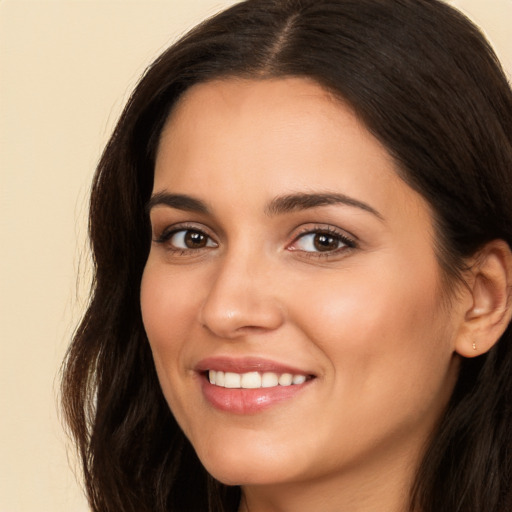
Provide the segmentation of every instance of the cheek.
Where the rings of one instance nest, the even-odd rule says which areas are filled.
[[[186,352],[190,346],[190,333],[195,316],[193,312],[197,301],[197,290],[183,282],[182,273],[176,273],[170,272],[168,267],[154,262],[150,259],[144,271],[141,284],[141,307],[143,322],[152,352],[156,370],[163,393],[171,410],[185,432],[188,428],[187,418],[190,412],[183,398],[187,396],[187,384],[190,377],[190,372],[186,364]]]
[[[425,279],[420,283],[415,279],[401,278],[399,271],[395,276],[379,274],[370,270],[359,270],[352,272],[342,272],[330,274],[321,280],[317,279],[304,282],[301,287],[301,294],[295,294],[289,301],[293,306],[295,320],[306,328],[315,339],[342,339],[344,348],[350,347],[364,349],[360,341],[365,340],[371,350],[385,343],[394,345],[399,344],[412,337],[432,336],[434,324],[440,313],[435,285],[437,279]]]
[[[183,363],[186,346],[187,335],[190,331],[190,315],[192,295],[187,287],[181,286],[179,280],[160,265],[154,264],[149,261],[144,271],[141,286],[141,307],[143,323],[151,349],[157,373],[162,390],[172,410],[177,410],[179,404],[175,403],[175,390],[179,390],[181,382],[186,375],[186,368]]]
[[[294,320],[308,336],[327,357],[335,378],[334,387],[343,391],[349,399],[354,398],[360,405],[361,397],[374,403],[390,403],[389,397],[398,394],[412,407],[416,398],[435,399],[447,376],[452,358],[452,340],[454,333],[448,313],[440,305],[436,267],[432,264],[421,271],[409,272],[406,265],[386,266],[397,269],[395,273],[372,272],[372,266],[367,266],[366,271],[341,272],[311,286],[300,295],[294,311]]]
[[[159,265],[148,261],[142,277],[141,288],[141,308],[143,321],[153,352],[168,350],[177,350],[180,342],[188,331],[193,317],[192,313],[198,300],[197,289],[180,279],[180,273],[173,273]]]

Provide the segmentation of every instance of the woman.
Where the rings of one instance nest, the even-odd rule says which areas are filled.
[[[65,412],[81,453],[89,501],[94,511],[311,511],[505,512],[512,509],[512,348],[510,339],[512,255],[512,94],[495,56],[477,29],[456,11],[435,0],[247,0],[205,22],[164,53],[148,70],[133,94],[104,153],[96,175],[91,199],[90,230],[96,272],[91,302],[67,357],[63,388]]]

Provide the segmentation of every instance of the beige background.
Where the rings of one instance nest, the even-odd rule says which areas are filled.
[[[235,0],[99,1],[82,0],[52,1],[0,0],[0,339],[0,512],[85,512],[87,507],[67,461],[66,442],[56,410],[59,366],[74,326],[83,308],[88,281],[87,245],[84,237],[87,196],[94,167],[123,104],[141,72],[161,50],[186,29]],[[454,0],[454,4],[466,10],[488,33],[508,70],[512,71],[512,0]]]

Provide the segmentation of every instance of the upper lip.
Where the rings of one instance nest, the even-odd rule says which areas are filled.
[[[255,357],[249,357],[237,358],[226,356],[216,356],[214,357],[208,357],[199,361],[195,368],[196,371],[203,372],[210,370],[239,373],[245,373],[257,371],[262,372],[287,373],[305,375],[313,375],[311,372],[285,364],[263,358]]]

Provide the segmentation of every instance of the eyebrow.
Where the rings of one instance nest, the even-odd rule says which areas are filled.
[[[334,193],[300,193],[276,197],[268,205],[266,209],[267,214],[272,215],[277,215],[300,210],[305,210],[318,207],[330,205],[344,205],[357,208],[370,213],[382,220],[384,220],[383,216],[375,209],[368,204],[344,194]]]
[[[187,195],[179,194],[173,194],[165,192],[159,192],[153,195],[152,195],[146,206],[146,211],[149,213],[153,207],[164,205],[176,209],[197,213],[208,214],[209,210],[205,203],[200,200]]]
[[[383,216],[375,209],[366,203],[343,194],[335,193],[297,193],[277,197],[270,201],[264,210],[267,215],[272,216],[329,205],[343,205],[358,208],[372,214],[381,220],[384,220]],[[151,197],[146,206],[147,213],[153,208],[162,205],[181,210],[186,211],[204,214],[209,214],[210,211],[205,202],[187,195],[164,192],[158,192]]]

